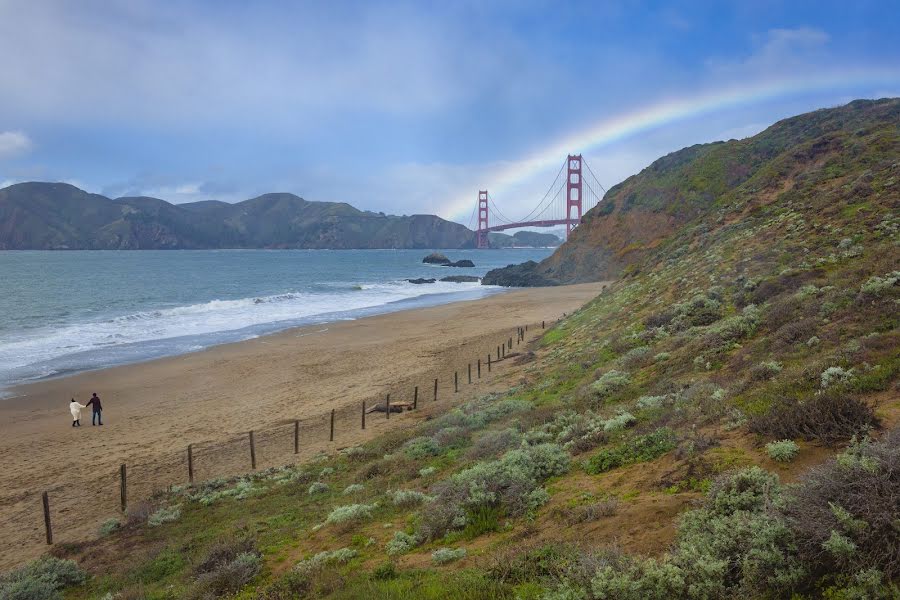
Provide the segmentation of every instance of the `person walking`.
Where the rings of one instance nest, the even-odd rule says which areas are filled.
[[[70,404],[70,411],[72,415],[73,419],[72,427],[80,427],[80,415],[82,409],[86,408],[86,406],[79,403],[72,397]]]
[[[92,426],[98,424],[102,426],[102,407],[100,399],[96,393],[93,393],[92,396],[85,406],[92,406]]]

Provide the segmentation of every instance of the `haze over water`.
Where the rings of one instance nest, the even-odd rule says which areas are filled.
[[[500,288],[472,283],[409,284],[406,279],[485,274],[491,268],[547,257],[551,249],[509,249],[501,250],[449,250],[443,252],[454,260],[466,258],[476,263],[475,269],[438,267],[421,263],[428,250],[276,250],[21,252],[0,252],[0,388],[26,381],[199,350],[213,345],[247,339],[295,326],[320,323],[479,297],[500,292]]]

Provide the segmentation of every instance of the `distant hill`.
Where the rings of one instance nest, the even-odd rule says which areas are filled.
[[[601,202],[584,216],[581,224],[555,253],[534,267],[490,271],[482,281],[487,284],[526,285],[547,285],[549,280],[560,284],[612,279],[633,271],[650,256],[662,261],[685,249],[677,246],[687,231],[702,232],[704,238],[716,234],[737,236],[755,214],[765,207],[796,206],[806,220],[825,211],[862,202],[897,207],[897,142],[900,137],[900,99],[859,100],[838,108],[824,109],[782,120],[751,138],[690,146],[660,158],[639,173],[612,187]],[[732,214],[725,216],[728,207],[740,207]]]
[[[310,202],[289,193],[272,193],[234,204],[212,201],[175,205],[153,197],[126,197],[114,199],[86,192],[69,184],[32,182],[13,185],[0,190],[0,250],[21,249],[192,249],[247,248],[366,249],[383,248],[464,248],[473,246],[474,234],[464,226],[430,215],[394,216],[362,211],[344,203]]]
[[[513,235],[509,235],[497,232],[492,232],[488,234],[491,247],[496,248],[519,247],[535,247],[539,248],[548,247],[557,247],[564,241],[556,235],[549,233],[544,233],[528,231],[519,231]]]

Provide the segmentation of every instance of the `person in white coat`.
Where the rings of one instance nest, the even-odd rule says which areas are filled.
[[[72,415],[73,419],[72,427],[76,427],[76,426],[80,427],[80,415],[82,409],[86,408],[86,405],[81,404],[77,402],[73,397],[70,403],[70,411]]]

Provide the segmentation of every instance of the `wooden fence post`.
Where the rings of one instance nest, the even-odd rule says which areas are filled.
[[[391,410],[390,405],[390,395],[389,392],[386,396],[386,418],[389,419]]]
[[[508,347],[511,351],[512,347],[512,337],[509,337],[508,342]]]
[[[256,468],[256,464],[255,443],[254,432],[251,430],[249,433],[250,450],[251,460],[251,466],[254,471]]]
[[[499,361],[501,358],[501,347],[499,344],[497,347],[497,359],[495,360]]]
[[[120,464],[120,503],[122,512],[126,512],[127,502],[127,477],[126,464]]]
[[[491,353],[488,353],[488,372],[490,373],[492,369],[491,358]]]
[[[294,454],[299,454],[299,426],[300,424],[299,420],[294,420]]]
[[[189,444],[187,450],[188,467],[189,483],[193,483],[194,481],[193,457],[192,450],[192,444]]]
[[[331,409],[330,418],[330,428],[329,441],[334,441],[334,433],[335,413],[335,409]]]
[[[434,393],[433,397],[434,401],[437,401],[438,397],[438,380],[436,377],[434,380]]]
[[[480,378],[481,378],[481,362],[480,358],[478,359],[477,360],[477,377]]]
[[[471,384],[472,382],[472,366],[470,362],[468,365],[468,383]]]
[[[361,420],[361,429],[365,431],[366,425],[366,405],[365,401],[362,401]]]
[[[505,359],[506,351],[506,345],[504,344],[501,346],[502,350],[502,355]]]
[[[44,491],[42,495],[42,500],[46,538],[46,543],[51,546],[53,542],[49,504],[48,492]]]
[[[546,328],[545,327],[545,321],[542,320],[542,329]]]
[[[458,393],[458,372],[454,371],[454,393]]]
[[[415,386],[414,388],[413,409],[417,409],[418,391],[418,386]]]

